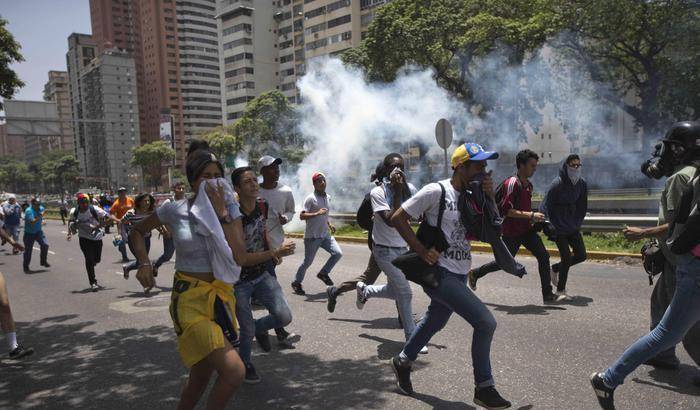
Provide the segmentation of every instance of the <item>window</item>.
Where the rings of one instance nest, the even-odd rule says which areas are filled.
[[[326,6],[323,6],[316,9],[312,10],[304,14],[305,19],[310,19],[315,17],[320,16],[326,13]]]
[[[279,62],[282,64],[292,61],[293,61],[293,54],[291,54],[287,55],[281,56]]]
[[[223,30],[223,34],[224,36],[232,34],[241,31],[252,32],[252,25],[250,24],[245,23],[241,23],[225,29]]]
[[[253,43],[251,38],[242,38],[224,44],[223,47],[224,50],[228,50],[237,47],[244,45],[252,45]]]
[[[328,21],[327,26],[329,29],[337,26],[343,24],[349,23],[351,20],[351,15],[348,14],[348,15],[333,19]]]
[[[245,74],[254,74],[254,69],[251,67],[243,67],[237,69],[226,71],[225,76],[225,78],[229,78]]]
[[[238,17],[243,16],[252,16],[252,9],[246,8],[238,8],[229,13],[228,13],[221,17],[223,22],[229,21]]]
[[[228,64],[243,60],[253,60],[253,54],[251,53],[241,53],[233,56],[227,57],[226,57],[224,61],[225,64]]]
[[[351,0],[340,0],[335,2],[327,5],[327,13],[330,13],[341,8],[348,7],[350,6],[351,2]]]

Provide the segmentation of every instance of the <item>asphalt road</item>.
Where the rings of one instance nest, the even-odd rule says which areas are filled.
[[[0,251],[0,270],[5,274],[21,343],[35,347],[36,355],[22,362],[0,359],[0,408],[174,409],[187,372],[177,356],[175,336],[167,310],[173,266],[172,262],[161,268],[160,287],[151,297],[144,297],[136,280],[122,279],[118,251],[106,240],[102,263],[98,267],[98,279],[107,289],[94,293],[87,290],[88,283],[77,241],[66,242],[60,221],[49,221],[45,231],[51,246],[50,269],[38,270],[38,251],[34,251],[33,274],[22,274],[20,257],[10,255],[7,247]],[[415,397],[398,395],[387,359],[401,350],[404,335],[398,326],[393,302],[373,298],[361,312],[355,308],[353,292],[342,296],[333,315],[326,311],[325,287],[314,275],[327,256],[321,251],[306,278],[306,297],[291,294],[289,284],[304,252],[300,242],[297,254],[286,259],[277,271],[295,317],[288,329],[303,336],[294,350],[273,350],[269,353],[254,352],[254,362],[263,380],[259,385],[243,386],[229,407],[245,409],[326,409],[354,408],[419,409],[472,409],[473,382],[470,354],[471,328],[456,315],[429,344],[430,354],[420,357],[413,374]],[[570,294],[577,295],[572,304],[543,307],[533,258],[522,258],[531,274],[520,280],[503,273],[494,273],[479,282],[478,294],[489,306],[498,321],[492,352],[492,365],[499,390],[520,409],[595,409],[597,405],[588,383],[588,374],[609,364],[648,327],[648,298],[651,291],[640,267],[589,263],[574,268],[569,279]],[[678,372],[660,371],[642,365],[617,392],[619,409],[700,409],[700,389],[690,383],[697,370],[682,347],[678,348],[683,367]],[[338,283],[363,271],[369,254],[366,246],[341,244],[345,255],[331,276]],[[429,301],[417,286],[414,290],[414,312],[419,318]],[[157,239],[150,255],[155,259],[163,247]],[[485,263],[490,255],[474,255],[474,263]]]

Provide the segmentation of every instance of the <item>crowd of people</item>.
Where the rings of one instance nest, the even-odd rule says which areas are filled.
[[[571,299],[567,290],[570,269],[587,259],[581,228],[587,212],[588,190],[581,157],[572,153],[563,162],[558,176],[551,182],[538,210],[533,208],[533,178],[540,157],[528,148],[516,154],[515,173],[496,185],[487,166],[500,155],[473,142],[460,145],[451,156],[452,177],[417,188],[412,185],[401,154],[388,153],[370,177],[372,186],[358,211],[358,224],[368,229],[369,260],[364,274],[336,286],[332,271],[343,255],[329,217],[332,207],[326,175],[318,171],[311,176],[313,191],[305,197],[299,218],[305,222],[304,257],[289,286],[293,295],[304,295],[303,282],[321,247],[330,255],[316,276],[326,287],[327,311],[334,313],[338,296],[354,290],[358,310],[373,299],[393,299],[406,340],[402,350],[389,361],[401,393],[414,395],[410,371],[419,354],[428,354],[427,344],[455,312],[473,328],[471,344],[475,404],[490,409],[505,409],[512,405],[497,389],[490,357],[497,320],[476,293],[477,283],[499,269],[521,278],[527,271],[514,258],[522,246],[536,257],[543,304],[557,304]],[[253,363],[253,341],[265,352],[271,349],[269,331],[274,329],[278,344],[289,347],[301,338],[285,329],[293,322],[293,314],[275,268],[297,250],[294,242],[285,239],[284,226],[296,216],[293,191],[278,180],[283,159],[264,155],[256,165],[233,169],[230,180],[224,179],[224,167],[205,142],[192,141],[186,163],[186,180],[173,185],[174,197],[156,207],[154,196],[145,192],[132,199],[122,187],[116,199],[106,204],[79,193],[74,208],[60,212],[69,225],[67,240],[78,234],[91,290],[100,290],[94,269],[101,259],[105,225],[112,223],[118,227],[114,243],[122,257],[124,279],[129,279],[132,270],[147,294],[156,284],[159,268],[175,255],[174,278],[170,308],[180,358],[190,371],[178,408],[191,409],[201,398],[213,373],[218,375],[207,399],[207,408],[223,408],[242,383],[258,383],[262,380]],[[645,164],[644,172],[655,178],[667,178],[662,196],[658,228],[628,228],[623,232],[628,239],[660,238],[665,263],[653,293],[651,333],[636,341],[607,371],[593,374],[590,381],[602,408],[614,408],[613,393],[627,375],[642,363],[664,368],[679,368],[674,346],[682,340],[694,361],[700,365],[700,237],[698,201],[700,194],[700,123],[685,122],[674,125],[660,144],[654,159]],[[29,271],[34,242],[40,246],[40,265],[48,267],[48,244],[42,230],[44,209],[37,197],[24,212],[12,196],[2,206],[2,238],[13,246],[13,253],[23,252],[23,269]],[[20,358],[34,351],[18,345],[4,279],[0,274],[0,318],[10,345],[10,357]],[[479,267],[472,266],[471,241],[479,239],[492,244],[495,260]],[[431,301],[418,324],[413,319],[411,282],[419,284]],[[539,232],[556,243],[561,259],[553,265]],[[164,252],[155,260],[149,253],[155,232],[162,236]],[[261,305],[267,312],[256,318],[252,306]],[[23,246],[18,243],[21,218],[24,222]],[[384,284],[376,283],[382,271],[387,276]],[[411,224],[421,223],[416,232]]]

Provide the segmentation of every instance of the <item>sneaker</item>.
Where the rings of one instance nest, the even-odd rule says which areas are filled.
[[[397,382],[397,386],[402,393],[411,396],[414,392],[410,378],[411,368],[410,364],[402,364],[398,356],[394,356],[390,361],[390,364],[393,370],[396,377]]]
[[[256,384],[261,382],[261,379],[257,373],[253,365],[251,364],[246,364],[245,367],[245,374],[244,383],[249,384]]]
[[[335,284],[327,274],[318,273],[320,274],[317,274],[317,278],[323,282],[328,286],[332,286]]]
[[[427,346],[424,346],[419,352],[419,354],[428,354],[428,350]]]
[[[552,284],[555,289],[558,285],[559,281],[559,277],[558,272],[555,272],[554,269],[552,269],[550,270],[551,282]]]
[[[291,286],[293,290],[293,293],[299,295],[306,295],[306,294],[302,287],[301,283],[293,282],[292,282]]]
[[[365,282],[359,281],[356,286],[356,290],[357,294],[356,299],[356,305],[357,309],[362,310],[367,300],[367,298],[364,293],[366,286]]]
[[[46,268],[50,268],[52,266],[47,262],[42,262],[44,263],[40,263],[40,265],[46,267]]]
[[[567,294],[566,290],[562,290],[564,291],[554,291],[555,295],[563,297],[564,302],[565,301],[569,301],[573,300],[573,298]]]
[[[668,370],[677,370],[680,366],[680,362],[678,358],[674,356],[670,357],[662,357],[656,356],[648,360],[643,364],[652,366],[659,369]]]
[[[26,274],[28,274],[32,272],[29,267],[23,267],[23,272]]]
[[[605,384],[601,373],[593,373],[590,377],[590,381],[599,403],[602,409],[607,410],[615,410],[614,401],[614,388],[610,388]]]
[[[271,344],[269,338],[269,336],[267,332],[263,333],[259,333],[255,334],[255,338],[258,344],[263,351],[267,352],[271,351]]]
[[[17,347],[9,352],[9,358],[12,359],[20,359],[24,357],[32,355],[34,353],[34,349],[30,347],[25,349],[22,345],[18,345]]]
[[[275,329],[277,336],[278,345],[282,348],[294,349],[294,344],[301,340],[301,336],[294,333],[287,332],[284,328],[278,328],[280,329]]]
[[[555,293],[551,293],[549,294],[544,296],[543,299],[544,304],[555,304],[564,301],[565,299],[563,296],[554,294]]]
[[[92,292],[97,292],[100,288],[100,286],[96,283],[92,283],[90,286]]]
[[[125,280],[128,280],[130,275],[130,273],[128,269],[128,265],[123,265],[122,268],[123,272],[123,276]]]
[[[479,389],[475,389],[474,398],[474,403],[484,408],[493,410],[496,409],[506,409],[511,407],[511,403],[502,397],[495,388],[494,386],[489,386]]]
[[[478,278],[475,275],[474,271],[470,270],[468,273],[468,284],[470,288],[473,292],[477,290],[477,282]]]
[[[327,295],[327,308],[328,312],[333,313],[337,302],[336,287],[334,286],[328,286],[326,291]]]

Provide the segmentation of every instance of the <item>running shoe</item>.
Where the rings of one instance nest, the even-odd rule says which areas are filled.
[[[130,273],[128,269],[128,265],[126,264],[122,266],[123,274],[124,279],[127,280],[129,279]]]
[[[477,290],[477,281],[478,279],[475,274],[473,270],[468,271],[468,284],[470,288],[473,292]]]
[[[590,381],[599,403],[602,409],[607,410],[615,410],[614,401],[614,388],[610,388],[605,384],[601,373],[593,373],[590,377]]]
[[[249,384],[256,384],[261,382],[261,379],[257,373],[254,367],[251,363],[245,365],[245,376],[244,383]]]
[[[356,283],[356,294],[357,292],[356,301],[356,305],[357,309],[362,310],[367,300],[367,298],[365,295],[365,291],[366,285],[364,282],[360,281]]]
[[[255,338],[258,344],[263,351],[267,352],[271,351],[271,342],[270,344],[269,336],[267,332],[263,332],[265,333],[257,333],[255,334]]]
[[[46,267],[46,268],[50,268],[52,266],[47,262],[42,262],[44,263],[40,263],[40,265]]]
[[[549,294],[544,296],[543,299],[544,304],[555,304],[564,301],[565,299],[563,296],[554,294],[555,293],[551,293]]]
[[[327,274],[319,273],[318,275],[317,273],[317,278],[323,282],[328,286],[332,286],[335,284]]]
[[[410,364],[402,364],[399,356],[395,356],[390,360],[390,364],[394,373],[396,377],[397,383],[398,388],[402,393],[411,396],[414,392],[410,378],[411,368]]]
[[[302,287],[302,284],[297,282],[292,282],[291,286],[293,290],[293,293],[298,295],[302,295],[302,296],[306,295],[306,294]]]
[[[278,344],[281,348],[294,349],[294,344],[301,340],[301,336],[294,333],[287,332],[284,328],[275,329],[277,338]]]
[[[100,288],[100,286],[96,283],[92,283],[90,286],[92,292],[97,292]]]
[[[427,346],[424,346],[419,352],[419,354],[428,354],[428,350]]]
[[[333,313],[337,302],[336,287],[334,286],[328,286],[326,290],[327,296],[327,308],[328,312]]]
[[[26,348],[25,349],[22,345],[18,345],[16,348],[9,352],[9,358],[12,359],[20,359],[24,357],[32,355],[34,353],[34,349],[30,347]]]
[[[505,409],[511,407],[511,403],[502,397],[495,388],[494,386],[487,386],[489,387],[479,388],[475,389],[474,398],[473,400],[475,404],[490,410]]]
[[[555,295],[562,297],[563,297],[563,301],[569,301],[573,300],[573,298],[567,294],[566,290],[562,290],[564,291],[554,291]]]

